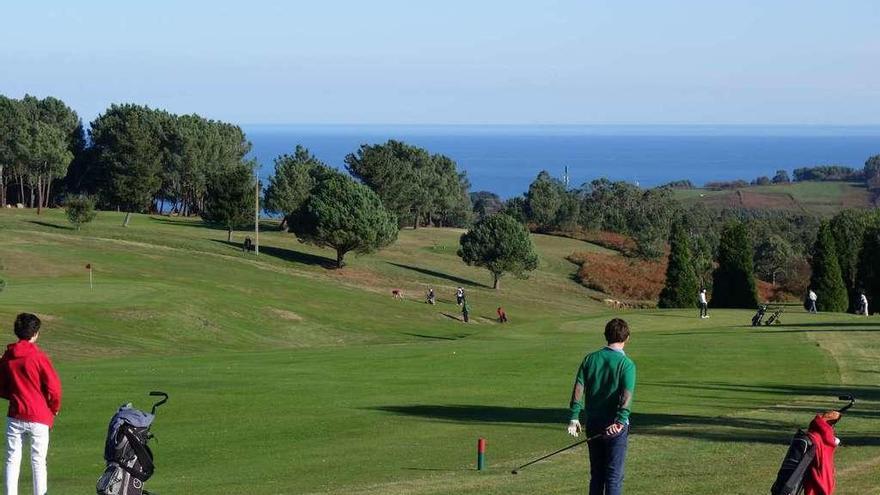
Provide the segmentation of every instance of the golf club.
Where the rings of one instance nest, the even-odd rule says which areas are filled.
[[[605,433],[599,433],[561,449],[551,453],[520,466],[510,472],[514,475],[518,474],[518,471],[526,467],[573,448],[582,444],[590,442],[603,436]]]

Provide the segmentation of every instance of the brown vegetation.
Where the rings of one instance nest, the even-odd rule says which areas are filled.
[[[667,257],[663,255],[658,261],[646,261],[614,254],[583,252],[576,252],[569,256],[568,260],[580,266],[576,276],[579,282],[591,289],[621,298],[640,301],[656,301],[664,285]]]

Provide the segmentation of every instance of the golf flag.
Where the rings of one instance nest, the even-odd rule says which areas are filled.
[[[92,266],[89,262],[85,267],[89,272],[89,281],[90,289],[94,288],[93,287],[93,283]]]

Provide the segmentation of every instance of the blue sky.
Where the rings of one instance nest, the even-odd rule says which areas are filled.
[[[875,0],[651,1],[493,1],[261,1],[35,1],[4,2],[0,32],[0,93],[16,97],[26,93],[61,97],[89,120],[113,102],[134,102],[241,123],[303,123],[696,124],[880,124],[880,2]]]

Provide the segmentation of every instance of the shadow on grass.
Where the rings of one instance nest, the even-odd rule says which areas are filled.
[[[442,315],[448,318],[461,322],[463,322],[463,318],[453,315],[446,313],[439,313]]]
[[[265,255],[275,257],[286,261],[316,266],[320,266],[327,269],[336,269],[336,261],[326,257],[296,251],[287,249],[269,246],[260,246],[260,255]],[[242,243],[233,242],[222,240],[212,239],[213,242],[233,247],[238,250],[242,250]]]
[[[464,334],[452,336],[438,336],[405,332],[401,332],[401,334],[414,337],[425,339],[439,340],[452,341],[459,340],[467,337],[470,335]]]
[[[215,224],[211,224],[201,221],[194,217],[161,217],[151,216],[148,218],[152,221],[167,225],[171,225],[183,227],[189,227],[202,228],[211,230],[226,231],[226,228]]]
[[[487,288],[491,288],[490,286],[467,279],[444,273],[429,269],[392,262],[386,262],[390,265],[420,273],[426,275],[447,280],[463,286],[469,286]]]
[[[52,228],[62,230],[75,230],[73,227],[69,226],[60,225],[52,223],[36,220],[28,220],[27,222],[35,225]]]
[[[798,426],[786,422],[758,419],[651,413],[632,413],[632,434],[641,434],[715,441],[778,444],[783,445],[787,443]],[[568,421],[568,410],[559,408],[537,408],[471,405],[425,405],[381,406],[373,409],[394,415],[413,416],[455,423],[494,423],[498,424],[551,425],[563,430]],[[866,435],[844,435],[844,443],[853,446],[880,446],[880,438]]]

